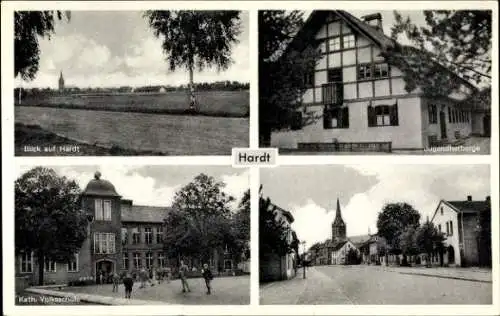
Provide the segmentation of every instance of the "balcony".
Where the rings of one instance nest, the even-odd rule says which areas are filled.
[[[341,83],[328,83],[322,85],[322,96],[323,104],[326,105],[331,106],[335,106],[342,105],[343,103],[343,84]]]

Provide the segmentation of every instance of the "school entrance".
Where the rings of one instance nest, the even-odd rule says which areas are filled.
[[[110,283],[112,275],[115,271],[114,270],[114,262],[110,260],[106,259],[103,259],[96,262],[96,283],[100,284],[105,283]]]

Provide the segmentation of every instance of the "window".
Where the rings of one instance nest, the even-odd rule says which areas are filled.
[[[332,68],[334,69],[329,69],[327,73],[327,78],[328,82],[341,82],[343,81],[343,77],[342,68]]]
[[[359,65],[358,68],[358,80],[367,80],[372,79],[387,78],[389,75],[389,65],[386,63],[378,63],[376,64],[369,64]]]
[[[448,120],[450,124],[452,121],[452,112],[450,107],[448,107]]]
[[[437,124],[438,121],[437,106],[433,104],[430,104],[428,109],[429,121],[430,124]]]
[[[337,107],[331,108],[325,105],[323,116],[323,129],[345,128],[349,128],[349,107]]]
[[[21,254],[19,259],[20,267],[20,272],[23,273],[32,273],[33,271],[33,252],[25,252]]]
[[[128,244],[128,229],[126,228],[121,228],[121,236],[122,246]]]
[[[111,233],[94,233],[94,253],[103,254],[111,254],[115,253],[115,234]]]
[[[111,221],[111,201],[107,200],[106,199],[103,203],[104,216],[104,220],[107,221]]]
[[[152,228],[150,227],[146,227],[144,231],[145,237],[145,243],[148,244],[152,244],[153,238]]]
[[[450,236],[454,235],[453,234],[453,222],[452,221],[448,222],[451,224],[449,226],[450,230]]]
[[[307,88],[308,87],[314,86],[315,70],[314,68],[310,70],[304,75],[304,84]]]
[[[122,261],[123,267],[124,268],[122,269],[129,270],[129,258],[128,253],[123,253]]]
[[[56,272],[56,262],[52,260],[45,258],[44,263],[44,272]]]
[[[104,216],[103,217],[102,200],[100,199],[96,199],[95,202],[95,220],[103,220]]]
[[[156,243],[159,244],[163,242],[163,228],[164,227],[161,226],[157,227],[156,234]]]
[[[153,265],[153,256],[152,252],[148,252],[146,255],[146,269],[150,269]]]
[[[380,63],[382,64],[375,64],[374,67],[374,78],[383,78],[388,77],[389,73],[389,71],[388,64],[384,63]]]
[[[446,222],[446,235],[449,236],[449,222]]]
[[[135,244],[139,244],[140,242],[140,233],[138,228],[137,227],[133,227],[135,228],[132,228],[132,243]]]
[[[443,207],[440,208],[441,215],[443,215]]]
[[[164,268],[165,266],[165,257],[163,252],[159,252],[161,253],[158,253],[158,265],[160,268]]]
[[[329,50],[330,52],[335,51],[337,51],[341,49],[341,41],[340,37],[336,37],[329,40]]]
[[[368,127],[385,126],[398,126],[398,114],[397,103],[392,106],[388,105],[379,105],[374,107],[370,106],[368,108]]]
[[[68,263],[68,267],[67,265],[68,272],[78,272],[79,266],[79,254],[77,253],[76,254],[75,253],[73,257]]]
[[[346,35],[344,36],[343,37],[343,47],[344,49],[356,47],[356,42],[355,35]]]
[[[438,227],[439,232],[441,232],[442,231],[441,224],[439,224]]]
[[[141,262],[140,253],[137,253],[137,252],[133,254],[134,268],[136,269],[140,269],[141,267]]]
[[[358,68],[358,80],[364,80],[369,79],[372,77],[371,72],[371,66],[369,65],[359,65]]]
[[[106,221],[111,221],[111,201],[107,200],[103,201],[102,199],[96,199],[95,202],[95,220]]]

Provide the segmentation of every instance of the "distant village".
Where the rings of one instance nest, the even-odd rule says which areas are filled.
[[[78,87],[73,85],[69,85],[66,83],[62,71],[58,81],[58,88],[56,89],[48,87],[44,88],[26,88],[18,87],[14,89],[15,95],[18,96],[20,92],[25,96],[55,94],[61,94],[98,93],[102,94],[111,93],[163,93],[175,91],[183,91],[188,89],[188,84],[174,85],[151,85],[135,87],[130,86],[110,87]],[[194,83],[194,87],[195,91],[238,91],[249,90],[250,84],[233,81],[217,81],[208,83],[209,82]]]

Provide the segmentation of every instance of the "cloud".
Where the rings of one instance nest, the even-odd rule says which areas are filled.
[[[292,228],[296,231],[298,238],[302,241],[306,241],[306,247],[311,247],[314,243],[323,241],[326,239],[331,237],[331,226],[335,213],[327,210],[319,206],[312,200],[308,200],[305,205],[299,205],[292,207],[292,213],[294,217],[294,223],[292,223]]]

